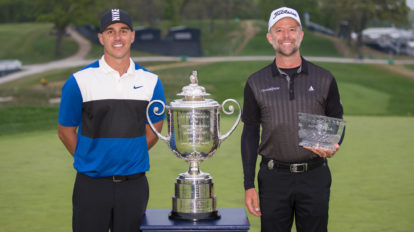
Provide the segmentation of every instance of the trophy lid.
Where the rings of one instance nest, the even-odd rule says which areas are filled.
[[[209,96],[210,94],[206,92],[204,87],[198,85],[197,71],[193,71],[190,77],[190,84],[183,87],[181,92],[176,95],[184,97],[181,99],[177,99],[171,102],[171,106],[175,108],[200,108],[198,107],[204,108],[219,107],[220,105],[215,101],[211,99],[205,99],[205,96]]]
[[[209,96],[210,94],[206,92],[204,87],[198,85],[197,71],[193,71],[190,77],[190,84],[182,88],[182,92],[177,94],[179,96],[184,96],[183,100],[186,101],[204,101],[204,96]]]

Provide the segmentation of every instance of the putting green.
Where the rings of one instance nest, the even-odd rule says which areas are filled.
[[[412,167],[414,160],[413,143],[414,117],[358,117],[345,117],[348,123],[345,140],[339,152],[329,162],[333,177],[330,211],[329,231],[351,231],[355,232],[378,231],[408,232],[414,230],[414,221],[411,214],[414,209],[414,173]],[[45,131],[4,136],[0,136],[0,219],[1,231],[56,231],[71,231],[71,197],[75,172],[72,167],[72,159],[58,139],[55,131]],[[240,156],[240,138],[242,123],[236,130],[219,148],[214,156],[201,164],[201,169],[211,174],[215,182],[215,190],[218,208],[244,208],[244,191],[242,185],[242,172]],[[170,208],[174,181],[178,174],[187,170],[187,164],[174,156],[161,140],[150,152],[151,162],[151,170],[147,173],[150,184],[150,195],[149,208]],[[234,118],[222,118],[222,134],[233,124]],[[259,231],[260,226],[259,219],[249,215],[252,231]]]

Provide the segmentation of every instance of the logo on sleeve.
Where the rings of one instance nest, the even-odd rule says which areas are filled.
[[[315,90],[312,85],[311,85],[308,90],[310,92],[316,91]]]

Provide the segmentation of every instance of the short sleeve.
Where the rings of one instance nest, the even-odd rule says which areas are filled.
[[[58,123],[63,126],[74,127],[79,126],[81,121],[82,111],[82,102],[83,102],[81,93],[78,85],[73,75],[65,83],[62,88],[62,94],[59,109]]]
[[[162,112],[163,108],[163,107],[161,104],[157,103],[153,103],[150,108],[148,112],[150,118],[152,123],[155,123],[164,120],[165,116],[165,111],[164,113],[160,115],[156,115],[154,112],[154,107],[158,107],[158,112]],[[163,102],[164,104],[166,103],[165,98],[163,86],[160,80],[161,79],[158,79],[156,84],[154,90],[153,96],[150,102],[154,100],[159,100]],[[147,118],[146,120],[146,124],[148,124]]]

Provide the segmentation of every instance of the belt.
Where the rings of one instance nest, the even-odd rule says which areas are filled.
[[[309,171],[316,168],[320,166],[326,162],[325,158],[318,157],[305,162],[294,163],[282,162],[272,159],[270,159],[263,157],[261,163],[261,164],[266,165],[269,170],[273,170],[274,169],[282,171],[284,171],[292,173],[301,173]]]
[[[140,173],[131,175],[123,176],[117,176],[103,177],[103,179],[107,179],[111,180],[116,183],[122,182],[130,180],[137,179],[143,176],[145,176],[145,172]]]
[[[115,176],[103,177],[93,178],[96,179],[111,180],[112,182],[117,183],[118,183],[130,180],[137,179],[141,177],[145,176],[145,172],[140,173],[131,175],[123,176]],[[85,174],[79,173],[83,175]]]

